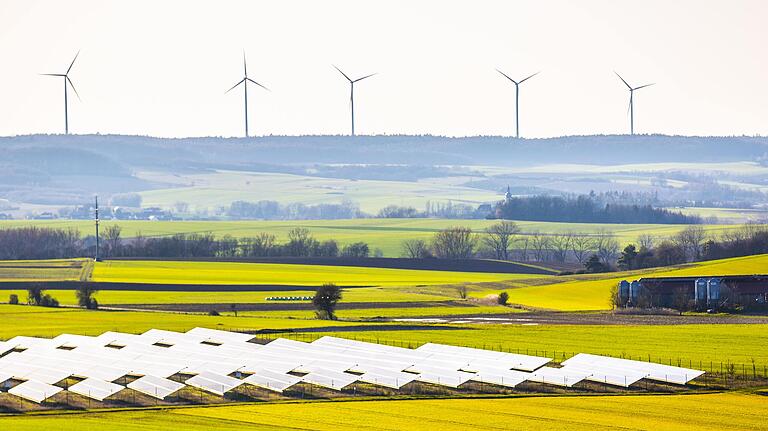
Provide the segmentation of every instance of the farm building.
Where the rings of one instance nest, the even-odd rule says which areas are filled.
[[[683,310],[700,309],[763,309],[768,308],[768,275],[740,275],[734,276],[668,277],[644,278],[630,282],[623,280],[619,283],[617,291],[617,306],[622,307],[668,307]]]

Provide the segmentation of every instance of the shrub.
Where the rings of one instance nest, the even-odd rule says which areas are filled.
[[[82,283],[78,288],[76,292],[76,296],[78,300],[78,304],[82,307],[89,309],[98,309],[98,303],[93,296],[99,291],[92,287],[91,283]]]
[[[211,309],[208,313],[209,316],[220,316],[220,313],[217,311],[213,309]]]
[[[499,305],[507,305],[509,297],[509,294],[506,292],[502,292],[498,295],[498,299],[497,300]]]
[[[342,297],[342,290],[337,285],[330,283],[326,283],[319,287],[318,288],[312,302],[316,310],[316,316],[320,319],[331,320],[335,320],[335,309],[338,302]]]
[[[49,294],[44,294],[41,299],[40,303],[38,305],[45,307],[59,307],[59,302]]]
[[[19,303],[19,299],[17,294],[10,294],[9,299],[9,304],[16,305]]]

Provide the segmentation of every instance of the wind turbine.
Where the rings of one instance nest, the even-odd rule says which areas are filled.
[[[519,81],[514,80],[503,72],[498,69],[495,70],[505,77],[515,85],[515,96],[516,118],[516,138],[520,138],[519,129],[519,87],[522,83],[531,78],[535,76],[541,72],[537,72]]]
[[[334,68],[339,71],[350,84],[350,95],[351,117],[351,135],[355,137],[354,104],[354,84],[365,79],[377,74],[375,73],[358,78],[353,80],[342,71],[338,67],[334,65]]]
[[[224,93],[228,93],[237,87],[242,84],[244,87],[244,104],[245,126],[245,138],[249,137],[248,118],[248,81],[268,91],[270,91],[267,87],[255,81],[248,77],[247,72],[247,68],[245,52],[243,53],[244,77],[232,87]]]
[[[643,88],[654,85],[654,83],[642,85],[634,88],[628,84],[626,80],[625,80],[616,72],[614,72],[628,88],[630,92],[629,106],[630,116],[630,134],[634,136],[634,116],[633,97],[634,91]]]
[[[72,86],[71,87],[80,101],[80,97],[75,88],[71,80],[68,75],[72,68],[78,56],[80,51],[78,51],[67,70],[64,74],[40,74],[46,76],[62,77],[64,86],[64,102],[65,124],[65,134],[69,134],[68,129],[68,86]]]

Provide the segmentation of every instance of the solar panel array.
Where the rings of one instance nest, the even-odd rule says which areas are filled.
[[[642,379],[647,379],[682,385],[701,375],[701,371],[650,363],[592,355],[580,354],[564,362],[561,368],[551,367],[549,358],[430,343],[411,349],[325,336],[309,343],[279,338],[263,345],[250,342],[252,335],[202,328],[195,328],[185,333],[153,329],[139,335],[114,332],[107,332],[95,337],[63,334],[51,339],[18,336],[0,344],[0,382],[19,382],[7,392],[38,404],[64,390],[62,382],[70,378],[78,381],[65,389],[73,393],[102,402],[127,388],[161,400],[189,387],[220,396],[246,385],[280,393],[302,383],[339,392],[359,382],[399,390],[412,382],[422,382],[456,389],[470,381],[513,388],[527,381],[569,387],[585,380],[626,387]]]

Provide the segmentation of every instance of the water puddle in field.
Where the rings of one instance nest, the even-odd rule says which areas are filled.
[[[396,322],[409,323],[436,324],[497,324],[512,325],[535,326],[540,324],[531,321],[534,319],[522,318],[481,317],[464,317],[452,319],[453,318],[409,318],[391,319],[390,321]]]

